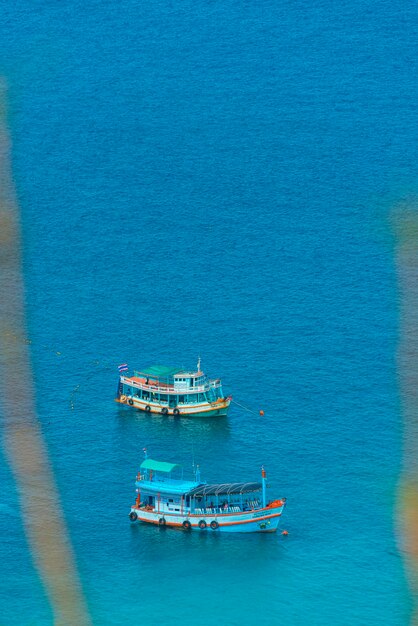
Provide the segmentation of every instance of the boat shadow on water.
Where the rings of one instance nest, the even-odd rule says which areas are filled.
[[[116,412],[119,428],[123,431],[137,431],[138,426],[141,426],[142,431],[147,436],[149,428],[149,436],[154,438],[156,431],[163,440],[166,436],[172,435],[175,432],[179,432],[181,436],[187,440],[194,440],[194,436],[199,437],[203,436],[210,439],[217,439],[220,437],[224,440],[229,438],[231,433],[230,425],[227,417],[203,417],[171,416],[154,414],[119,406]]]

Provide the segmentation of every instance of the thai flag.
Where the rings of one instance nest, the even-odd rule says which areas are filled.
[[[125,364],[122,364],[118,366],[118,368],[119,372],[123,372],[128,371],[128,366],[125,362]]]

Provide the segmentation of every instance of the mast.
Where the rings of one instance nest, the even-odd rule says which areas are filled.
[[[262,503],[264,509],[266,506],[266,472],[263,466],[262,466],[261,470],[262,476]]]
[[[197,372],[200,373],[201,369],[200,371],[201,363],[201,358],[199,355],[197,365]]]

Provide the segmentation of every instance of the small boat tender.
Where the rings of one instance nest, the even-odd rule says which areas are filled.
[[[132,522],[140,521],[165,527],[169,526],[186,530],[234,532],[272,532],[276,531],[286,503],[286,498],[267,501],[266,492],[266,473],[263,467],[261,473],[261,482],[210,484],[201,481],[199,467],[194,471],[194,480],[184,480],[181,466],[148,458],[145,450],[145,459],[141,465],[136,481],[137,499],[131,510],[129,516]]]

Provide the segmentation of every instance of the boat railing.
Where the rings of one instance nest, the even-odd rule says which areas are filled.
[[[194,510],[194,514],[199,515],[211,515],[233,513],[243,513],[252,511],[261,508],[261,502],[257,499],[253,499],[255,500],[248,501],[240,505],[237,503],[231,503],[227,505],[221,505],[209,507],[196,507]]]
[[[121,380],[122,383],[142,390],[154,392],[162,394],[175,393],[182,395],[183,394],[203,393],[214,387],[208,382],[204,385],[193,387],[186,387],[174,385],[169,385],[163,386],[155,385],[148,383],[141,383],[125,377],[122,377]],[[220,384],[215,386],[220,387]]]
[[[222,385],[221,381],[219,380],[210,380],[209,383],[210,387],[216,389],[216,388],[220,388]]]
[[[214,380],[214,381],[206,379],[203,385],[192,387],[179,384],[166,384],[163,386],[157,384],[134,381],[130,378],[126,377],[121,377],[121,382],[130,386],[144,390],[150,390],[150,391],[164,394],[169,393],[189,394],[196,393],[203,393],[211,389],[216,389],[221,387],[221,380]]]

